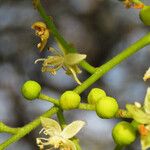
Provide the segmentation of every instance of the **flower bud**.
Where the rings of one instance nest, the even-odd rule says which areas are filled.
[[[26,98],[28,100],[33,100],[39,97],[41,91],[41,87],[40,84],[35,81],[30,80],[28,81],[27,81],[22,85],[21,92],[24,98]]]
[[[89,92],[88,97],[88,103],[91,104],[96,104],[98,100],[99,100],[104,97],[106,97],[106,95],[105,91],[99,88],[94,88]]]
[[[145,25],[150,26],[150,6],[144,6],[143,10],[142,8],[139,14],[139,16],[141,20]]]
[[[128,145],[135,141],[136,137],[136,132],[133,126],[129,123],[125,121],[123,121],[121,122],[116,125],[115,126],[112,131],[112,135],[114,140],[116,143],[116,144],[121,145]]]
[[[60,100],[60,104],[61,108],[65,110],[74,109],[78,107],[80,103],[81,99],[80,94],[79,96],[76,92],[72,91],[68,91],[64,92],[61,96]]]
[[[113,118],[118,110],[118,104],[116,100],[116,99],[106,96],[108,97],[104,97],[97,102],[96,105],[96,112],[99,117],[104,118]]]

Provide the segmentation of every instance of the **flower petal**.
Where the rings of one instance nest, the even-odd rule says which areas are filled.
[[[74,80],[80,85],[81,85],[81,83],[77,76],[76,72],[75,72],[74,68],[67,66],[68,69],[66,73],[67,73],[69,70],[71,74],[69,75],[73,75]]]
[[[68,53],[68,54],[64,56],[64,63],[67,65],[72,65],[70,66],[78,64],[80,62],[86,58],[86,55],[84,54],[72,53]]]
[[[150,79],[150,68],[149,68],[144,75],[143,80],[146,81],[148,79]]]
[[[141,136],[141,142],[142,150],[146,150],[146,149],[150,148],[150,134],[146,135],[148,136]]]
[[[144,105],[144,109],[146,113],[150,114],[150,88],[148,88],[147,91],[145,98]]]
[[[58,124],[59,123],[54,120],[49,118],[41,117],[41,121],[42,125],[47,133],[48,135],[52,136],[59,135],[61,132],[62,131],[60,125]]]
[[[62,150],[64,150],[64,149],[66,150],[68,148],[69,150],[77,150],[76,145],[74,144],[74,142],[72,142],[71,140],[65,140],[65,142],[63,146]],[[66,148],[66,149],[65,149]]]
[[[150,115],[146,113],[141,109],[143,108],[139,108],[134,105],[128,104],[127,103],[126,107],[128,111],[132,116],[134,120],[142,124],[150,124]]]
[[[66,139],[69,139],[76,135],[85,124],[85,122],[83,121],[78,120],[76,121],[75,121],[65,127],[61,134],[62,137]]]

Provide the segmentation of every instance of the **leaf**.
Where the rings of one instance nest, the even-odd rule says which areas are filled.
[[[48,135],[52,136],[59,135],[61,132],[62,131],[60,125],[58,124],[59,123],[54,120],[49,118],[41,117],[41,121],[43,128],[45,128],[46,131]]]
[[[150,115],[146,114],[143,110],[142,112],[142,109],[135,106],[136,105],[127,104],[126,107],[128,111],[132,116],[134,120],[142,124],[150,124]]]
[[[146,150],[146,149],[150,148],[150,134],[146,135],[148,136],[141,136],[141,142],[142,150]]]
[[[150,88],[148,88],[147,91],[145,98],[144,105],[144,109],[146,113],[150,114]]]
[[[72,65],[70,66],[78,64],[80,62],[86,58],[86,55],[84,54],[72,53],[68,53],[68,54],[64,56],[64,63],[67,65]]]
[[[75,121],[65,127],[61,134],[62,137],[68,139],[69,139],[76,135],[85,124],[85,122],[83,121]]]

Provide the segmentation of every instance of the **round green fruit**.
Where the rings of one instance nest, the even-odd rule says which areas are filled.
[[[96,104],[98,100],[99,100],[104,97],[106,97],[106,94],[104,90],[98,88],[94,88],[89,92],[88,97],[88,103],[91,104]]]
[[[30,80],[28,81],[27,81],[22,85],[21,92],[24,98],[26,98],[28,100],[33,100],[39,97],[41,91],[41,87],[40,84],[35,81]]]
[[[80,95],[75,92],[71,91],[67,91],[63,93],[60,98],[60,104],[61,108],[65,110],[74,109],[78,107],[80,103],[81,99]]]
[[[96,105],[96,112],[99,117],[104,118],[113,118],[118,110],[118,104],[116,100],[116,99],[106,96],[108,97],[104,97],[97,102]]]
[[[150,6],[144,6],[143,10],[142,8],[139,14],[139,16],[141,20],[145,25],[150,26]]]
[[[121,122],[116,125],[115,126],[112,131],[112,135],[114,140],[116,144],[121,145],[128,145],[135,141],[136,137],[136,132],[133,126],[129,123],[125,121],[123,121]]]

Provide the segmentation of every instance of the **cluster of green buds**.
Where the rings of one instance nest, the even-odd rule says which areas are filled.
[[[88,103],[91,104],[95,105],[97,115],[102,118],[113,118],[117,112],[118,110],[118,104],[116,100],[117,99],[111,98],[113,97],[106,96],[106,95],[105,91],[99,88],[94,88],[89,92],[88,97]]]
[[[134,142],[137,136],[137,130],[141,137],[141,143],[143,150],[145,150],[150,147],[149,141],[150,139],[150,115],[149,117],[150,111],[150,88],[148,88],[147,93],[145,97],[144,106],[142,107],[140,103],[136,102],[135,103],[134,105],[130,104],[126,105],[127,112],[131,115],[133,120],[132,123],[131,123],[124,121],[120,122],[114,126],[113,130],[112,131],[112,136],[116,144],[120,146],[120,147],[128,145]],[[114,118],[118,112],[119,108],[117,101],[113,97],[107,96],[105,91],[99,88],[93,88],[89,93],[87,97],[87,100],[89,104],[94,106],[97,114],[100,118],[106,119],[110,118]],[[80,106],[81,99],[80,95],[73,91],[65,91],[61,96],[58,104],[62,110],[67,110],[76,109]],[[41,92],[41,86],[35,81],[29,80],[24,83],[21,89],[22,95],[28,100],[33,100],[37,98],[39,98],[39,96]],[[57,149],[60,145],[57,142],[53,141],[53,138],[48,139],[46,140],[50,140],[50,144],[55,146]],[[53,123],[54,125],[54,121],[48,119],[44,119],[44,121],[42,121],[44,125],[43,126],[50,124],[49,122]],[[38,145],[41,146],[45,145],[45,142],[43,142],[42,138],[38,138],[37,141]],[[2,128],[4,128],[0,130],[8,129],[5,125],[1,123]],[[64,140],[61,136],[58,141],[64,142]],[[71,144],[70,147],[72,144],[67,138],[68,145]],[[9,132],[11,131],[10,129]],[[48,131],[44,132],[45,133]]]

